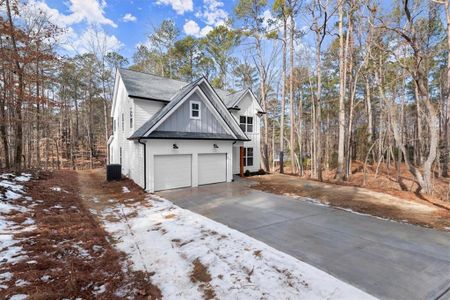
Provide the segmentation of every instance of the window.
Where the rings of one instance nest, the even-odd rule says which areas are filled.
[[[133,111],[131,107],[130,110],[130,128],[133,128]]]
[[[124,115],[122,112],[122,123],[121,121],[122,125],[121,123],[122,127],[122,131],[124,131]]]
[[[244,166],[253,166],[253,148],[244,148]]]
[[[253,132],[253,117],[241,116],[240,117],[240,128],[245,132]]]
[[[190,101],[190,118],[193,119],[200,119],[200,114],[201,102],[197,101]]]

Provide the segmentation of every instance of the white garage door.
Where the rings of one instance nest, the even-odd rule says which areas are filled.
[[[192,186],[191,179],[191,165],[192,167],[191,159],[191,155],[158,155],[154,157],[154,183],[154,187],[155,191],[185,187]]]
[[[199,185],[209,184],[213,183],[224,182],[226,181],[226,154],[199,154],[198,159],[198,177]]]

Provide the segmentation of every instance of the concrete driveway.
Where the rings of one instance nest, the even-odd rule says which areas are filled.
[[[443,232],[352,213],[288,197],[280,196],[251,189],[245,179],[237,182],[159,192],[158,195],[170,200],[179,206],[203,215],[249,235],[273,247],[321,269],[373,295],[383,299],[450,299],[450,233]]]

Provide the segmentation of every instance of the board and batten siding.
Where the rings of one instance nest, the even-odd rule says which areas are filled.
[[[227,132],[209,109],[205,103],[202,99],[197,93],[193,93],[181,106],[160,125],[157,129],[157,131],[172,131],[191,132],[214,133],[227,133]],[[200,113],[201,119],[190,119],[190,101],[196,101],[201,103]]]

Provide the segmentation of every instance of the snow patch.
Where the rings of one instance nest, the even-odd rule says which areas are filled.
[[[100,286],[96,286],[93,288],[93,292],[96,296],[97,295],[103,294],[106,290],[106,285],[104,284]]]
[[[15,284],[16,286],[21,287],[25,286],[30,284],[31,283],[27,281],[22,279],[20,279],[16,281]]]
[[[0,230],[2,234],[0,234],[0,267],[7,263],[14,264],[27,257],[20,245],[20,240],[14,237],[14,234],[35,229],[34,221],[31,217],[27,217],[25,221],[20,224],[11,220],[9,214],[14,213],[27,213],[28,209],[23,205],[28,203],[32,198],[26,195],[24,185],[20,183],[29,181],[31,178],[31,174],[23,173],[19,176],[9,173],[4,173],[0,175],[1,180],[0,185],[4,190],[4,196],[0,192]],[[0,276],[0,282],[7,281],[11,279],[10,273],[2,273]],[[16,285],[20,286],[28,284],[26,281],[17,281]]]
[[[122,192],[125,193],[130,193],[130,191],[127,187],[123,186],[122,188]]]
[[[27,299],[28,295],[24,294],[17,294],[12,296],[8,299],[11,300],[22,300]]]
[[[164,298],[201,299],[204,284],[192,282],[191,276],[194,261],[198,260],[207,268],[212,280],[206,285],[212,288],[219,299],[256,299],[260,298],[277,299],[326,299],[330,298],[343,299],[374,299],[372,296],[314,267],[296,259],[240,232],[202,216],[174,205],[170,201],[154,196],[147,198],[148,203],[126,206],[118,203],[114,209],[108,209],[101,212],[105,228],[117,242],[115,245],[118,249],[127,253],[133,264],[133,269],[145,271],[150,270],[156,272],[152,277],[152,281],[160,288]],[[108,221],[107,216],[112,214],[120,218],[118,222]]]

